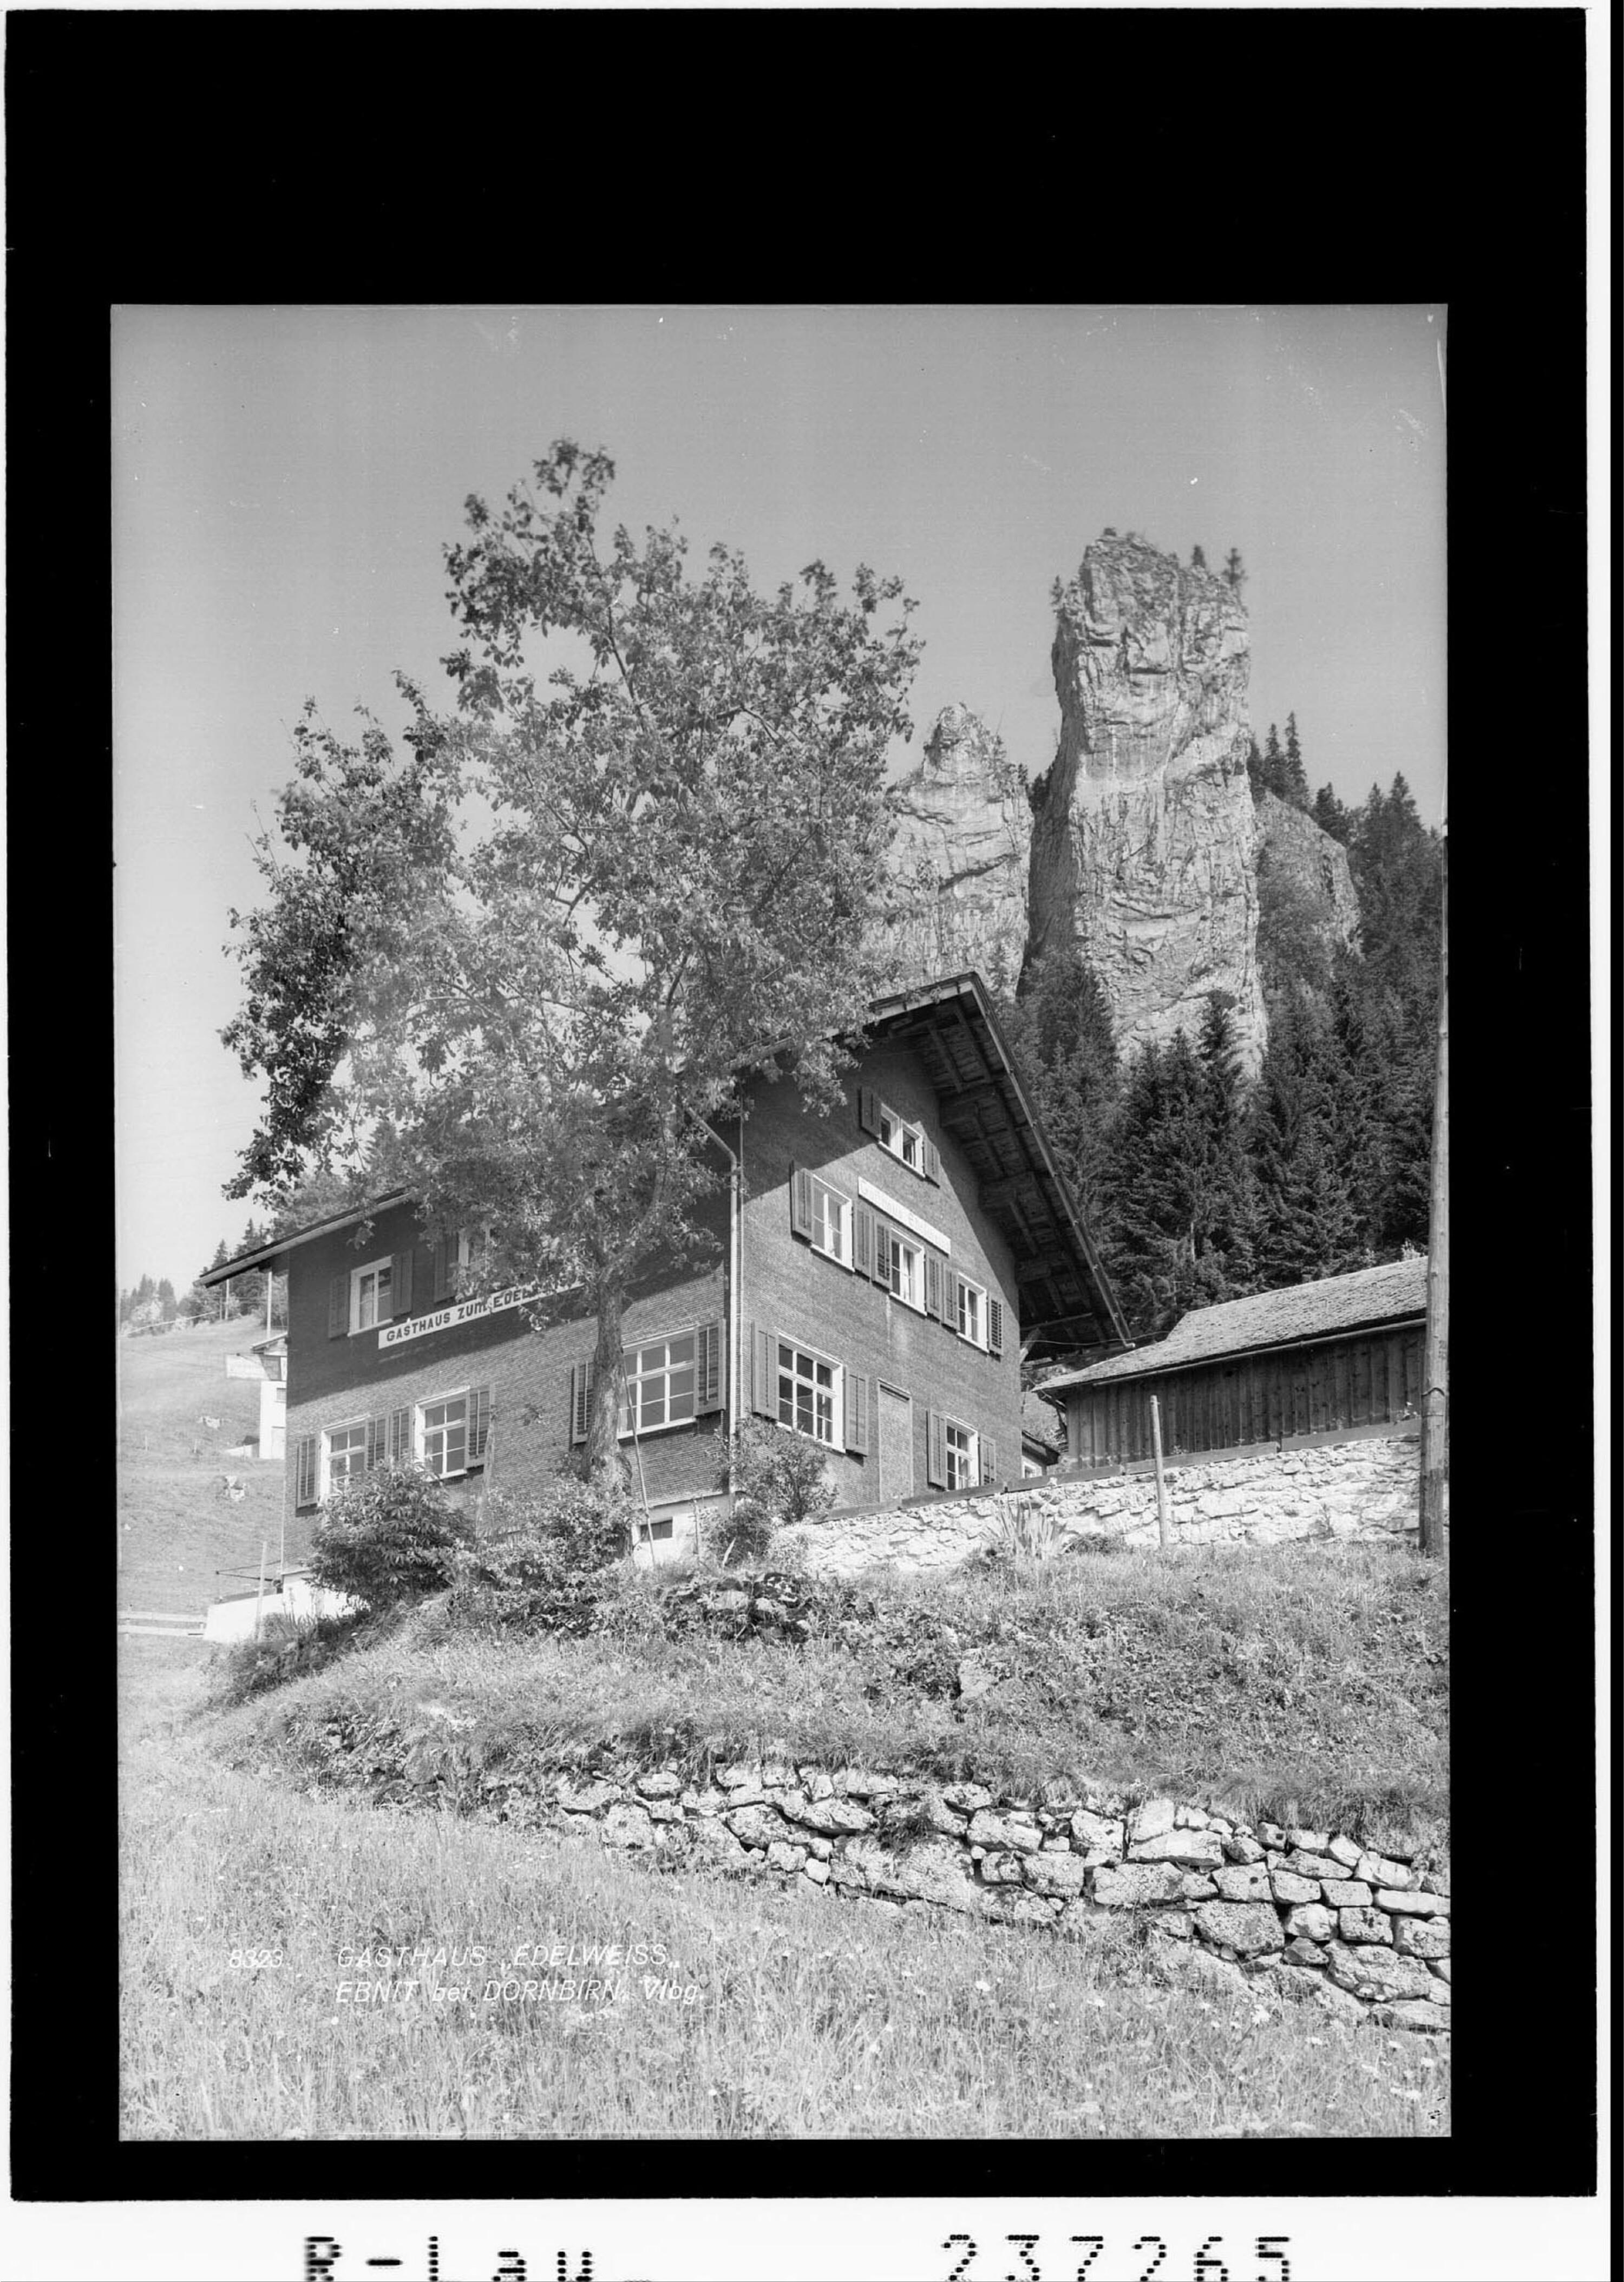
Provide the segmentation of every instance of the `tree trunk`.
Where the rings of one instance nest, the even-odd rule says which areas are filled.
[[[618,1440],[618,1424],[623,1363],[622,1322],[625,1292],[619,1282],[601,1284],[595,1294],[599,1333],[593,1360],[593,1380],[587,1424],[587,1467],[589,1480],[603,1492],[619,1488],[622,1478]]]

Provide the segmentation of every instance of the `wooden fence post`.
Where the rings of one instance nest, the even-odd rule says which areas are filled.
[[[256,1603],[253,1637],[257,1642],[260,1636],[262,1602],[264,1595],[266,1566],[268,1548],[268,1540],[262,1540],[262,1546]]]
[[[1153,1392],[1149,1396],[1149,1409],[1157,1503],[1159,1541],[1163,1549],[1170,1543],[1170,1525],[1162,1464],[1162,1451],[1158,1400]]]

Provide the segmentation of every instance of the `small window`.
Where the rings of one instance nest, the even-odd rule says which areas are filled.
[[[811,1179],[812,1204],[811,1240],[813,1247],[843,1264],[850,1265],[850,1202],[844,1196],[814,1176]]]
[[[323,1497],[348,1479],[358,1478],[367,1471],[368,1427],[365,1420],[328,1430],[323,1436],[323,1461],[324,1475]]]
[[[890,1234],[889,1253],[889,1285],[893,1295],[905,1304],[922,1312],[924,1308],[924,1254],[922,1247],[891,1230]]]
[[[973,1430],[949,1420],[945,1423],[944,1436],[947,1486],[950,1490],[966,1489],[976,1486],[979,1480],[978,1438]]]
[[[418,1455],[425,1471],[442,1479],[468,1471],[469,1396],[462,1394],[421,1405],[419,1416]]]
[[[637,1535],[639,1542],[658,1541],[672,1539],[673,1534],[673,1517],[638,1522]]]
[[[904,1120],[882,1102],[878,1112],[879,1136],[882,1145],[913,1170],[922,1173],[925,1169],[925,1141],[922,1129],[919,1124]]]
[[[392,1260],[386,1258],[351,1272],[350,1329],[354,1331],[365,1331],[392,1320],[394,1311],[392,1298]]]
[[[620,1409],[618,1431],[621,1435],[646,1432],[695,1419],[696,1336],[691,1331],[625,1353],[627,1399]]]
[[[987,1344],[987,1294],[983,1289],[960,1277],[956,1279],[957,1309],[956,1327],[960,1337],[983,1349]]]
[[[464,1292],[484,1267],[490,1245],[490,1230],[488,1225],[461,1229],[457,1231],[455,1259],[455,1289]]]
[[[838,1443],[836,1429],[839,1367],[820,1357],[781,1341],[778,1343],[778,1416],[780,1423],[833,1448]]]

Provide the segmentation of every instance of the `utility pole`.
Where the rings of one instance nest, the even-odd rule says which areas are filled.
[[[1427,1299],[1420,1449],[1419,1541],[1421,1552],[1434,1556],[1443,1551],[1448,1512],[1449,1230],[1448,987],[1448,855],[1446,808],[1443,832],[1442,927],[1431,1174]]]

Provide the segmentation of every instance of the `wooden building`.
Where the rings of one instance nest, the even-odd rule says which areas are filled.
[[[1102,1353],[1126,1341],[1126,1328],[1081,1217],[1022,1085],[979,977],[961,974],[877,1001],[841,1107],[816,1116],[791,1086],[763,1074],[747,1083],[748,1117],[715,1131],[723,1180],[709,1204],[711,1259],[650,1269],[627,1294],[619,1431],[632,1490],[646,1509],[638,1539],[652,1556],[693,1548],[726,1496],[731,1415],[758,1417],[817,1442],[840,1506],[875,1505],[1022,1479],[1022,1342],[1037,1335]],[[287,1516],[308,1514],[342,1481],[398,1463],[421,1465],[464,1498],[486,1486],[521,1492],[580,1463],[596,1326],[579,1292],[481,1286],[484,1231],[463,1230],[438,1243],[409,1195],[397,1191],[272,1241],[207,1274],[209,1285],[252,1268],[287,1274]]]
[[[1162,1340],[1047,1379],[1037,1391],[1067,1419],[1067,1468],[1104,1470],[1151,1457],[1150,1396],[1158,1396],[1163,1454],[1190,1456],[1413,1421],[1422,1406],[1426,1261],[1417,1257],[1192,1311]]]

